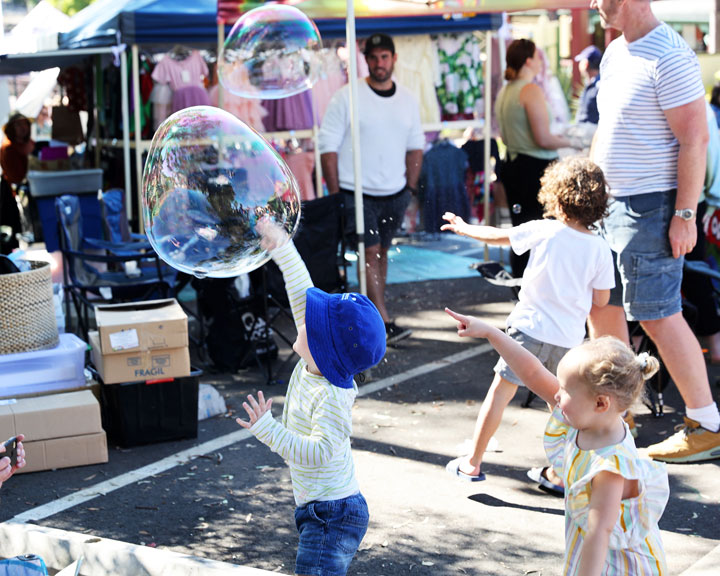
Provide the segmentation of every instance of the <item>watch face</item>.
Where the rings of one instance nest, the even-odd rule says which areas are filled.
[[[676,213],[679,217],[685,220],[691,220],[694,216],[694,211],[691,209],[683,209],[681,210],[677,210]]]

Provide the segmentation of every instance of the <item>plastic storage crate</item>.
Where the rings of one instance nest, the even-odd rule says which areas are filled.
[[[154,381],[114,384],[106,385],[101,382],[100,391],[103,425],[110,442],[122,447],[129,447],[172,440],[196,438],[198,426],[198,401],[199,379],[202,374],[201,370],[193,370],[188,377]]]
[[[85,385],[84,367],[87,344],[72,333],[59,334],[59,344],[55,348],[21,353],[0,355],[0,398],[7,398],[16,395],[24,395],[77,388]]]

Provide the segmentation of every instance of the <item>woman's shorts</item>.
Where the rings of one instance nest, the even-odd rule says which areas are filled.
[[[344,576],[367,530],[369,519],[369,514],[367,504],[362,494],[358,493],[349,497],[337,500],[311,502],[295,509],[295,521],[300,536],[296,560],[295,574],[314,576]]]
[[[512,327],[507,329],[507,334],[528,351],[538,358],[545,368],[554,374],[557,374],[557,366],[569,349],[555,345],[542,342]],[[507,381],[520,387],[524,387],[523,383],[509,367],[501,356],[494,368],[495,373]]]
[[[604,219],[602,232],[614,254],[616,270],[616,288],[611,291],[610,304],[623,307],[629,320],[645,321],[665,318],[682,311],[681,286],[684,257],[674,258],[668,236],[669,227],[674,210],[676,192],[672,191],[642,194],[631,196],[614,198],[609,205],[610,215]]]

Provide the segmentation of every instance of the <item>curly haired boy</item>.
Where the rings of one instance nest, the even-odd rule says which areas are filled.
[[[530,250],[529,261],[523,275],[518,302],[506,322],[507,334],[538,358],[555,375],[559,362],[568,350],[582,343],[585,336],[585,323],[592,305],[605,306],[615,282],[611,250],[603,238],[593,232],[597,225],[607,214],[608,197],[606,181],[600,168],[586,158],[570,157],[551,164],[543,175],[538,199],[543,206],[545,219],[529,221],[513,228],[499,228],[469,225],[451,212],[442,217],[449,222],[441,228],[494,245],[509,245],[518,256]],[[446,468],[449,473],[467,481],[485,480],[485,476],[481,469],[483,456],[489,442],[499,426],[504,410],[522,383],[501,357],[494,369],[496,375],[479,413],[474,432],[472,454],[452,460]],[[528,474],[542,486],[554,492],[563,493],[562,483],[550,467],[532,469]]]

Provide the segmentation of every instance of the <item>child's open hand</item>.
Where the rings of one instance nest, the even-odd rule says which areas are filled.
[[[266,401],[262,391],[258,391],[258,400],[255,399],[252,394],[248,395],[248,402],[243,402],[243,406],[249,417],[249,422],[241,419],[242,418],[236,418],[236,422],[241,426],[247,429],[251,428],[265,413],[271,411],[272,399]]]
[[[261,248],[267,251],[271,251],[284,245],[289,241],[289,236],[287,232],[272,219],[267,216],[263,216],[256,224],[256,228],[261,237]]]
[[[457,329],[458,336],[463,337],[488,338],[491,333],[495,328],[475,317],[460,314],[453,311],[446,307],[444,311],[458,322]]]
[[[445,212],[442,218],[450,223],[441,226],[441,231],[446,231],[446,230],[462,235],[466,235],[466,229],[467,225],[464,220],[460,217],[451,212]]]

